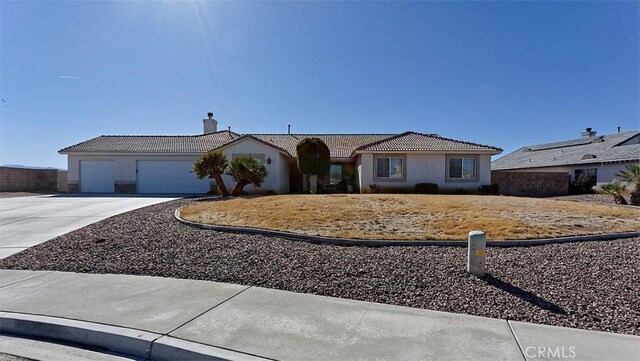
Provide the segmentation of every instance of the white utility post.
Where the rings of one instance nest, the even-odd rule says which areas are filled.
[[[471,274],[478,277],[483,277],[485,273],[486,239],[485,233],[481,231],[471,231],[468,236],[468,256],[467,271]]]

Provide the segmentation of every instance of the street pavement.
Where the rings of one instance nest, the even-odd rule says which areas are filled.
[[[214,357],[219,359],[348,360],[392,359],[397,360],[528,360],[561,359],[592,360],[637,360],[640,353],[640,337],[549,326],[328,297],[255,287],[204,281],[142,276],[81,274],[61,272],[0,270],[0,332],[17,332],[42,336],[45,331],[62,338],[69,337],[90,342],[90,337],[73,334],[87,325],[98,325],[100,334],[98,343],[115,353],[128,346],[126,353],[153,359],[182,359]],[[49,330],[41,325],[31,329],[30,317],[41,323],[58,324]],[[109,344],[109,333],[121,338]],[[0,342],[0,352],[5,352]]]

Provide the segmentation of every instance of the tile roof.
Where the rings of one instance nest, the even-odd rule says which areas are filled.
[[[297,156],[296,145],[302,140],[306,138],[318,138],[325,142],[330,150],[330,154],[332,158],[349,158],[355,149],[363,145],[379,141],[393,136],[396,134],[254,134],[254,136],[265,141],[276,145],[287,150],[292,155]]]
[[[446,152],[484,152],[494,154],[500,153],[502,149],[491,146],[467,142],[451,139],[441,137],[435,134],[424,134],[413,132],[406,132],[398,135],[356,148],[356,150],[363,151],[423,151]]]
[[[217,150],[229,146],[233,144],[241,141],[245,139],[251,139],[260,143],[262,143],[275,149],[280,151],[289,156],[292,157],[292,153],[286,149],[272,142],[267,141],[250,134],[245,134],[229,142],[223,144],[211,150]]]
[[[203,153],[228,142],[240,136],[240,135],[226,130],[204,135],[184,136],[126,136],[106,135],[94,138],[60,150],[59,153]]]
[[[612,162],[635,161],[640,160],[640,130],[625,132],[586,138],[581,138],[558,142],[527,146],[521,148],[492,162],[492,170],[500,170],[530,168],[587,164],[596,164]]]
[[[251,137],[285,151],[293,157],[297,156],[296,145],[304,138],[316,137],[324,141],[329,148],[332,158],[349,158],[357,151],[365,152],[370,151],[421,151],[484,152],[495,154],[502,152],[499,148],[444,138],[437,135],[430,135],[411,132],[407,132],[400,134],[249,134],[243,136],[226,130],[206,135],[184,136],[118,136],[110,135],[97,137],[63,149],[58,152],[65,154],[70,153],[201,153],[220,147],[244,137]]]

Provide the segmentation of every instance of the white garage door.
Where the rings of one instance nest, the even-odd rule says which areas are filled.
[[[195,174],[191,172],[193,161],[170,161],[159,160],[155,161],[137,161],[137,181],[139,193],[195,193],[200,194],[208,192],[210,187],[210,180],[206,178],[202,180],[198,180]]]
[[[113,160],[80,160],[80,192],[89,193],[115,193],[115,168]]]

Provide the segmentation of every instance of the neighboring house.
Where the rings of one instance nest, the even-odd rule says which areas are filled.
[[[597,185],[609,183],[616,179],[615,174],[624,169],[627,164],[640,161],[640,130],[635,130],[599,136],[591,128],[587,128],[585,132],[581,132],[581,138],[557,142],[523,147],[492,162],[491,166],[496,178],[496,173],[515,172],[548,173],[559,173],[568,174],[568,180],[572,182],[583,173],[593,176]]]
[[[322,139],[330,149],[331,159],[330,182],[335,183],[352,178],[360,192],[412,189],[419,182],[437,183],[443,189],[474,189],[491,183],[490,158],[502,152],[499,148],[440,137],[434,134],[407,132],[400,134],[249,134],[241,135],[228,130],[218,131],[214,114],[210,113],[204,121],[204,134],[191,136],[100,136],[63,149],[59,153],[68,155],[68,188],[70,192],[163,193],[203,193],[209,191],[211,180],[197,180],[191,169],[194,161],[205,152],[211,150],[223,150],[230,160],[237,156],[249,155],[265,163],[268,174],[260,190],[284,193],[302,190],[302,176],[296,168],[296,146],[303,138],[314,137]],[[225,184],[229,187],[233,186],[233,179],[224,175]]]

